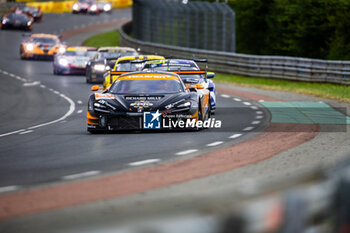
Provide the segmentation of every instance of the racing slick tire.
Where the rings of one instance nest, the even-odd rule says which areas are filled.
[[[90,84],[91,82],[91,77],[90,79],[91,75],[91,73],[87,68],[86,70],[86,76],[85,74],[86,78],[86,83]]]
[[[22,48],[21,47],[19,53],[21,60],[25,60],[27,58],[24,56],[24,52]]]
[[[61,75],[62,73],[56,68],[53,69],[53,74],[56,75]]]

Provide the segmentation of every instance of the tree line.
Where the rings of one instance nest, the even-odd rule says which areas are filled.
[[[236,14],[236,52],[241,53],[263,55],[276,55],[338,60],[350,60],[350,0],[229,0],[228,3],[234,10]]]

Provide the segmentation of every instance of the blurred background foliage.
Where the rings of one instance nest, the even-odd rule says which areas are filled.
[[[228,0],[227,3],[233,8],[236,13],[236,49],[238,53],[254,54],[259,55],[281,55],[336,60],[350,60],[350,0]]]

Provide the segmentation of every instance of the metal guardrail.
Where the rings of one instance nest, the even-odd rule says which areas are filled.
[[[250,55],[227,52],[205,50],[166,45],[155,43],[147,42],[131,38],[128,34],[132,32],[132,22],[124,24],[120,32],[122,46],[127,46],[136,48],[140,48],[142,53],[147,54],[157,54],[165,56],[171,56],[179,58],[207,58],[211,71],[221,72],[247,76],[294,80],[298,81],[321,82],[344,84],[350,84],[350,61],[334,61],[282,56],[268,56]]]

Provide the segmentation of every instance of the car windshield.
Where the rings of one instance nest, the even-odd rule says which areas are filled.
[[[18,8],[21,10],[25,12],[32,12],[37,11],[37,8],[29,6],[26,6],[22,8]]]
[[[189,75],[180,75],[181,78],[185,84],[194,84],[199,83],[203,78],[204,80],[204,76],[200,74],[194,74]]]
[[[80,56],[89,57],[93,55],[94,55],[95,51],[66,51],[64,54],[64,55],[69,56]]]
[[[50,44],[58,44],[58,40],[54,38],[42,37],[34,37],[33,39],[32,37],[32,42],[35,43]]]
[[[110,90],[111,94],[165,94],[178,93],[183,91],[183,88],[179,80],[117,80],[112,86]]]
[[[138,71],[142,69],[144,63],[142,62],[137,62],[129,61],[125,61],[127,62],[118,63],[116,69],[116,71]]]
[[[26,15],[22,14],[10,14],[8,17],[9,19],[14,20],[26,20],[28,19]]]

